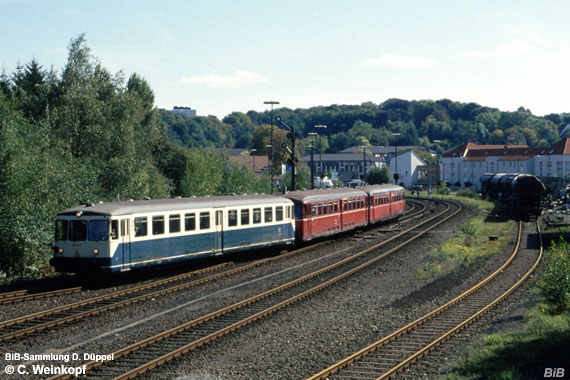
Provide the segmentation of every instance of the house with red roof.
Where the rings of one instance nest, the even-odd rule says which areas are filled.
[[[483,173],[526,173],[541,177],[570,177],[570,138],[567,137],[548,147],[531,147],[523,145],[479,145],[469,141],[441,155],[440,164],[441,181],[457,186],[465,187],[471,184],[479,189],[479,179]]]

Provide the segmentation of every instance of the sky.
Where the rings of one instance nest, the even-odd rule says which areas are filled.
[[[414,100],[445,98],[513,111],[522,106],[537,115],[570,112],[567,92],[570,88],[570,1],[528,0],[451,0],[447,1],[321,0],[241,1],[203,0],[0,0],[0,63],[7,74],[13,73],[17,65],[36,60],[46,69],[62,70],[67,60],[67,49],[71,40],[84,33],[92,54],[112,73],[123,72],[125,76],[136,73],[148,81],[155,93],[155,106],[171,110],[175,106],[192,107],[201,116],[214,115],[221,119],[232,112],[262,111],[270,109],[263,101],[280,101],[275,107],[304,108],[342,104],[380,103],[391,98]]]

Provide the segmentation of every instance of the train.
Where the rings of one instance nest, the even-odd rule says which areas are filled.
[[[405,205],[404,189],[399,186],[387,184],[355,188],[334,188],[330,189],[295,191],[280,195],[269,195],[265,194],[180,198],[97,203],[74,207],[58,213],[55,220],[55,236],[54,253],[50,263],[59,273],[111,273],[176,263],[195,259],[263,248],[285,247],[340,233],[371,224],[396,218],[404,213]]]
[[[516,173],[485,173],[480,177],[481,189],[481,194],[483,198],[488,197],[498,201],[505,206],[510,216],[520,219],[528,219],[533,216],[536,217],[542,215],[542,199],[546,192],[546,188],[540,179],[530,174]]]

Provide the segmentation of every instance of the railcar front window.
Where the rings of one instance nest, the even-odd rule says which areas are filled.
[[[146,236],[147,234],[147,218],[145,217],[136,217],[135,220],[135,236],[137,237]]]
[[[104,220],[93,220],[89,222],[89,226],[88,241],[106,241],[109,239],[109,235],[108,222]]]
[[[118,220],[112,220],[111,223],[111,237],[114,241],[115,240],[119,238],[119,227]]]
[[[69,224],[67,220],[56,220],[56,224],[55,239],[57,241],[67,240],[68,236],[68,224]]]
[[[83,221],[75,220],[70,222],[70,240],[75,241],[85,241],[87,237],[87,221]]]

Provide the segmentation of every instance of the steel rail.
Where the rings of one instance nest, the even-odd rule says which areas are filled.
[[[84,287],[79,286],[77,287],[73,287],[54,290],[42,292],[34,293],[29,292],[26,290],[16,292],[4,293],[4,297],[0,297],[0,304],[14,303],[28,300],[44,298],[60,295],[73,293],[81,291]],[[11,296],[7,295],[9,294],[14,294]]]
[[[83,287],[80,286],[76,287],[72,287],[34,293],[28,289],[24,289],[7,292],[0,292],[0,304],[14,303],[29,300],[49,297],[82,291]],[[407,210],[405,212],[400,220],[403,220],[421,213],[417,211],[413,213],[411,212],[416,208],[415,204],[420,202],[411,201],[411,207]],[[174,276],[172,281],[180,280]],[[425,205],[420,203],[423,207],[425,210]],[[322,242],[316,244],[322,244]]]
[[[498,269],[479,283],[440,307],[421,317],[372,344],[312,376],[306,380],[312,380],[325,379],[383,346],[400,337],[465,299],[480,289],[504,271],[505,268],[513,261],[519,250],[522,233],[522,223],[520,223],[518,236],[516,245],[509,259]],[[521,284],[529,276],[539,263],[542,255],[542,238],[538,227],[540,242],[540,248],[537,260],[527,273],[508,290],[502,294],[489,304],[470,316],[460,324],[443,334],[432,342],[404,360],[376,379],[386,379],[400,371],[406,366],[417,360],[427,352],[446,339],[454,333],[458,331],[490,309],[503,299]]]
[[[253,263],[206,277],[201,279],[148,293],[145,293],[135,297],[130,296],[136,293],[142,292],[177,281],[183,280],[197,275],[214,271],[229,265],[229,263],[225,263],[146,284],[129,289],[70,304],[6,321],[0,323],[0,333],[4,330],[29,322],[37,321],[41,323],[0,335],[0,342],[19,337],[35,332],[50,328],[121,307],[155,297],[196,286],[251,269],[251,268],[288,257],[318,246],[330,243],[330,241],[324,241],[309,246],[257,261]],[[38,321],[40,318],[44,318],[61,313],[65,313],[73,310],[77,312],[47,321]],[[96,306],[91,309],[83,311],[78,310],[80,307]],[[105,303],[111,300],[117,300],[113,303]],[[115,299],[123,297],[120,301]],[[100,302],[104,305],[97,306]]]
[[[145,300],[154,297],[164,295],[232,275],[272,261],[279,260],[331,242],[329,239],[273,257],[260,260],[248,265],[231,270],[192,282],[126,299],[96,307],[83,311],[79,311],[71,315],[67,315],[40,323],[0,335],[0,342],[64,324],[90,316]],[[219,265],[192,272],[186,273],[114,293],[85,300],[43,311],[6,321],[0,322],[0,334],[4,328],[20,325],[58,314],[101,303],[140,292],[146,291],[150,289],[197,275],[214,271],[230,264],[224,263]],[[46,291],[46,297],[51,293]]]
[[[372,259],[328,280],[301,292],[278,303],[239,320],[180,347],[172,351],[113,378],[114,380],[131,378],[177,357],[239,328],[249,324],[295,302],[332,285],[366,268],[422,236],[461,211],[461,206],[451,202],[458,209],[428,228],[386,252]],[[121,349],[113,353],[114,360],[125,357],[138,351],[195,327],[266,298],[293,287],[357,259],[422,226],[441,217],[450,210],[449,202],[440,202],[446,204],[446,209],[429,219],[393,237],[366,249],[352,256],[302,277],[259,294],[166,331]],[[97,362],[93,361],[85,364],[89,371],[110,362],[101,361]],[[71,377],[66,375],[51,377],[50,380],[61,380]]]

